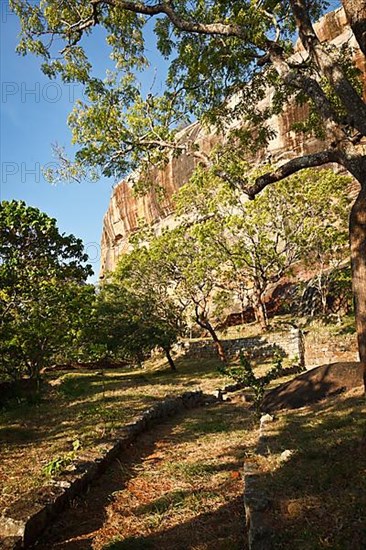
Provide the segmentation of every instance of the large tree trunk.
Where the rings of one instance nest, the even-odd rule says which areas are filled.
[[[362,52],[366,55],[366,0],[342,0],[342,2],[347,18],[358,43],[360,48]]]
[[[349,229],[350,233],[351,259],[352,271],[352,279],[354,298],[357,335],[360,361],[363,366],[363,373],[365,390],[366,392],[366,180],[352,208],[350,218],[350,225]],[[366,178],[366,172],[364,177]]]

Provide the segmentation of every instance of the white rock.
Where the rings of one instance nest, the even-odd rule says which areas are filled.
[[[280,461],[282,462],[286,462],[294,455],[294,451],[292,450],[286,449],[288,450],[283,451],[280,456]]]
[[[264,416],[263,414],[260,420],[260,425],[261,427],[265,424],[274,420],[274,417],[269,414],[265,414]]]

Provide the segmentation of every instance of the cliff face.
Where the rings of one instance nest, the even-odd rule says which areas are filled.
[[[101,245],[101,278],[108,271],[112,271],[115,267],[118,257],[128,250],[128,238],[137,229],[140,219],[153,226],[158,234],[163,227],[170,226],[174,223],[172,214],[173,210],[172,197],[177,190],[188,180],[195,166],[195,160],[191,157],[182,155],[177,158],[172,158],[164,169],[152,171],[151,178],[164,188],[164,195],[163,199],[153,190],[143,196],[135,194],[133,190],[133,178],[128,178],[117,184],[113,190],[109,206],[104,218]],[[282,114],[273,118],[271,124],[276,133],[276,137],[270,142],[267,150],[264,154],[274,160],[290,158],[296,155],[313,152],[319,148],[319,141],[314,138],[307,139],[292,130],[293,123],[302,120],[306,114],[306,109],[295,104],[290,104]],[[351,47],[355,47],[355,62],[361,71],[366,75],[366,63],[364,58],[358,50],[342,8],[326,15],[317,25],[318,35],[322,41],[330,41],[338,46],[349,41]],[[198,143],[205,152],[209,152],[217,141],[217,135],[208,132],[197,122],[183,130],[181,139],[188,139]],[[296,49],[296,57],[300,57],[302,52],[300,44]]]
[[[157,232],[166,226],[173,224],[173,207],[172,198],[174,194],[188,179],[192,173],[196,164],[195,159],[190,156],[182,155],[172,159],[163,170],[151,170],[151,180],[157,182],[164,190],[164,196],[153,189],[144,195],[134,194],[133,183],[133,177],[124,179],[114,187],[108,208],[103,221],[103,229],[101,241],[101,277],[107,272],[113,270],[119,256],[128,250],[128,238],[138,227],[142,220],[155,227]],[[189,139],[199,144],[200,148],[208,153],[217,141],[217,137],[213,134],[207,134],[199,123],[195,123],[185,128],[181,133],[181,140]]]

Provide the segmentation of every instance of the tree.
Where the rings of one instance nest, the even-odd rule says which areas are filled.
[[[4,202],[0,206],[0,321],[2,332],[0,347],[3,373],[17,377],[26,371],[31,378],[38,378],[42,367],[59,356],[66,357],[70,356],[72,350],[76,352],[76,342],[87,313],[88,304],[93,300],[94,287],[85,284],[86,277],[92,273],[91,266],[85,264],[87,257],[84,253],[82,242],[71,235],[60,234],[56,225],[56,221],[45,214],[21,201]]]
[[[144,253],[149,263],[148,271],[155,279],[169,298],[170,302],[173,300],[182,313],[189,317],[193,318],[200,328],[208,332],[213,341],[219,357],[222,362],[226,362],[225,351],[214,327],[214,321],[220,308],[215,299],[218,287],[217,283],[220,277],[221,262],[216,250],[211,248],[204,235],[195,234],[195,227],[188,227],[182,226],[165,232],[161,235],[150,239]],[[125,260],[121,258],[122,266]]]
[[[113,279],[116,284],[132,293],[139,300],[141,304],[145,304],[144,317],[149,310],[148,319],[153,333],[150,350],[157,346],[163,349],[172,371],[176,369],[171,353],[172,346],[185,329],[184,314],[184,307],[175,301],[169,290],[169,284],[164,276],[165,267],[163,258],[157,254],[153,255],[145,246],[139,246],[143,231],[135,238],[135,247],[127,254],[122,256],[113,275]]]
[[[126,361],[132,361],[139,365],[157,347],[164,349],[170,368],[175,371],[176,367],[171,354],[171,347],[176,341],[180,331],[180,326],[175,315],[176,311],[172,307],[163,318],[159,313],[158,303],[154,295],[133,292],[128,287],[127,281],[115,276],[112,281],[104,282],[98,292],[94,314],[86,326],[85,339],[89,352],[89,356],[93,355],[100,360],[111,359],[120,359]]]
[[[85,83],[90,104],[79,102],[69,120],[78,149],[76,159],[80,167],[100,165],[105,174],[120,173],[144,159],[148,162],[166,158],[164,152],[173,150],[192,154],[208,165],[209,160],[190,143],[186,145],[174,140],[176,122],[192,114],[221,128],[240,119],[246,123],[235,135],[247,149],[264,148],[273,135],[271,116],[280,112],[291,100],[307,105],[308,117],[298,129],[322,138],[316,151],[297,156],[276,166],[257,178],[255,184],[248,187],[246,178],[237,177],[235,181],[252,199],[267,186],[305,168],[335,163],[347,170],[361,185],[350,215],[350,237],[356,319],[360,358],[366,371],[366,156],[360,143],[366,135],[366,105],[362,96],[362,86],[353,67],[347,47],[340,49],[321,42],[314,24],[329,4],[324,0],[246,0],[218,1],[144,2],[117,0],[49,0],[36,6],[26,0],[12,0],[13,9],[20,17],[22,32],[19,48],[20,53],[34,52],[44,58],[43,70],[52,77],[59,73],[66,82],[78,80]],[[143,97],[134,81],[134,72],[146,65],[143,27],[154,16],[158,49],[170,62],[166,91],[161,98]],[[104,27],[117,69],[104,82],[95,78],[84,47],[84,38],[91,37],[96,26]],[[366,0],[341,0],[362,54],[366,56]],[[296,37],[304,49],[301,56],[294,56]],[[271,88],[273,92],[265,107],[261,109],[260,102]],[[54,52],[61,42],[64,46],[60,54]]]
[[[176,213],[196,228],[195,233],[206,238],[206,250],[216,249],[221,265],[221,277],[217,284],[237,295],[242,302],[245,296],[251,302],[257,320],[265,331],[268,327],[268,319],[264,297],[270,286],[277,282],[299,263],[317,270],[326,299],[325,273],[328,269],[330,275],[332,267],[347,257],[347,222],[350,199],[347,193],[351,178],[338,175],[329,170],[307,170],[292,176],[285,182],[280,182],[276,189],[270,188],[264,190],[260,201],[247,201],[225,182],[208,170],[198,169],[188,183],[179,190],[176,199]],[[334,197],[324,209],[324,204],[330,196]]]
[[[143,300],[154,301],[155,325],[163,327],[163,333],[169,335],[172,330],[175,335],[182,335],[187,327],[187,322],[192,320],[212,338],[219,357],[222,361],[226,362],[225,352],[213,325],[215,319],[220,309],[220,305],[217,301],[218,280],[220,269],[220,261],[215,250],[210,250],[205,241],[189,231],[187,227],[178,227],[172,230],[166,230],[161,236],[156,236],[153,232],[142,229],[130,239],[133,249],[120,258],[116,269],[112,276],[113,280]],[[166,347],[159,345],[167,353]]]

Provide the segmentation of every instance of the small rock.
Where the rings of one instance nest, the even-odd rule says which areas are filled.
[[[58,487],[63,488],[65,489],[70,487],[71,485],[71,483],[69,481],[65,480],[51,480],[51,484]]]
[[[0,535],[3,537],[23,537],[26,523],[22,520],[14,520],[8,517],[0,516]]]
[[[288,450],[283,451],[280,456],[280,461],[282,462],[286,462],[293,456],[294,452],[295,451],[291,450],[287,449]]]
[[[265,424],[274,420],[274,417],[269,414],[265,414],[264,416],[263,414],[260,420],[260,425],[261,427]]]

